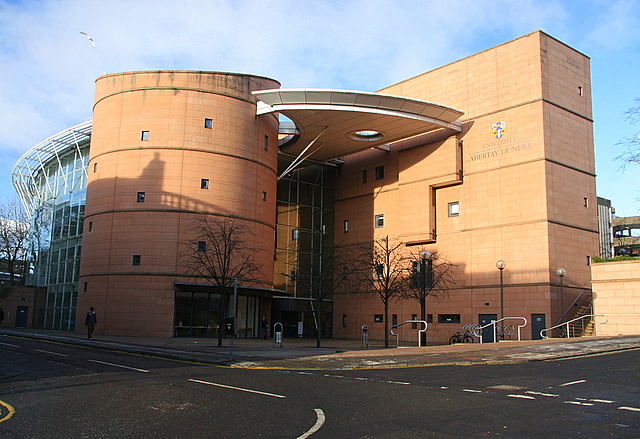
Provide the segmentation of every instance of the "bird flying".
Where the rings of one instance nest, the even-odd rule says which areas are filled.
[[[94,48],[96,48],[95,42],[94,41],[92,37],[86,33],[84,32],[79,32],[82,34],[86,36],[89,41],[90,41]]]

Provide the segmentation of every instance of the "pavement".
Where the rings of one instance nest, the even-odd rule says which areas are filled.
[[[218,340],[209,338],[160,338],[105,336],[98,335],[88,341],[85,335],[62,331],[36,329],[0,328],[0,341],[13,337],[20,337],[43,340],[53,343],[67,344],[208,364],[238,368],[301,370],[335,370],[439,366],[489,364],[505,364],[564,359],[592,355],[598,355],[640,348],[640,335],[583,337],[579,338],[514,341],[501,341],[497,343],[414,346],[405,346],[385,348],[383,341],[369,341],[368,346],[362,346],[361,340],[345,339],[322,339],[322,348],[316,348],[316,339],[283,339],[281,344],[274,344],[273,340],[235,338],[231,350],[231,339],[223,339],[223,346],[218,346]]]

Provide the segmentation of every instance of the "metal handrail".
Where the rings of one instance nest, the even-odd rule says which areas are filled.
[[[606,321],[599,323],[600,327],[600,336],[602,336],[602,325],[608,323],[608,316],[604,315],[598,315],[590,314],[588,315],[581,316],[560,324],[558,324],[552,327],[541,330],[540,334],[543,339],[549,338],[544,333],[558,328],[566,325],[566,338],[570,338],[570,326],[569,328],[570,323],[574,322],[581,319],[595,317],[604,317]]]
[[[418,330],[418,347],[421,347],[421,342],[422,338],[421,334],[426,332],[428,325],[427,321],[421,320],[407,320],[400,324],[394,325],[392,327],[390,331],[391,334],[396,337],[396,346],[398,349],[399,345],[399,334],[393,333],[393,329],[397,328],[405,324],[410,323],[422,323],[424,324],[424,328]]]
[[[584,290],[580,292],[580,293],[569,306],[564,312],[556,324],[561,324],[562,320],[564,320],[564,318],[583,295],[587,295],[585,296],[591,295],[593,301],[595,293],[591,290]]]
[[[496,327],[497,323],[498,323],[507,319],[521,319],[525,322],[523,324],[518,326],[518,341],[521,341],[521,329],[527,325],[527,319],[524,317],[504,317],[498,320],[493,321],[486,325],[482,326],[476,326],[473,331],[472,335],[473,335],[479,338],[479,342],[483,344],[482,333],[482,329],[486,328],[493,325],[493,338],[495,342],[498,342]]]

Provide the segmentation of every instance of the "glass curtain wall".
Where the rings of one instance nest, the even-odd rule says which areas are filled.
[[[45,308],[37,310],[45,329],[74,330],[76,322],[76,307],[78,291],[77,281],[79,270],[86,196],[87,172],[91,126],[90,121],[58,134],[35,146],[16,163],[12,176],[14,185],[32,219],[31,240],[31,265],[27,280],[27,284],[48,287]]]
[[[337,170],[335,166],[304,162],[302,166],[296,169],[281,179],[278,184],[277,205],[277,227],[275,269],[275,288],[287,291],[292,294],[293,298],[274,298],[272,318],[283,323],[285,336],[315,336],[318,327],[325,327],[324,336],[331,336],[331,317],[332,309],[331,294],[325,291],[332,289],[327,284],[333,282],[333,274],[327,271],[325,263],[331,261],[333,252],[334,224],[335,176]],[[322,323],[316,321],[314,313],[319,293],[323,298]],[[324,292],[319,292],[319,288],[324,288]],[[285,164],[281,163],[280,167],[284,169]]]

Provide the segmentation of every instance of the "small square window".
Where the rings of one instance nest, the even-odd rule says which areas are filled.
[[[455,217],[459,216],[459,202],[457,201],[455,202],[448,203],[448,216],[451,217]]]
[[[375,168],[375,179],[377,180],[384,179],[384,166],[380,166]]]
[[[343,227],[343,232],[346,233],[348,232],[349,228],[349,224],[348,220],[344,220]]]
[[[145,200],[145,192],[138,192],[137,195],[137,202],[144,202]]]
[[[384,314],[375,314],[374,317],[374,323],[382,323],[384,322],[383,315]]]
[[[362,173],[362,183],[367,183],[367,170],[363,170]]]
[[[264,150],[266,151],[268,150],[269,142],[269,137],[270,136],[266,135],[264,137]]]
[[[132,265],[135,266],[140,266],[141,264],[141,255],[133,255]]]
[[[377,214],[379,215],[375,215],[375,228],[380,228],[384,227],[384,215],[382,214]]]
[[[384,275],[384,265],[382,264],[375,264],[375,274],[376,278],[382,278]]]
[[[209,189],[209,179],[201,179],[201,189]]]
[[[213,122],[212,119],[206,118],[204,120],[204,128],[208,129],[212,129]]]
[[[149,131],[142,131],[141,138],[142,141],[148,141],[149,139]]]
[[[197,246],[197,251],[200,252],[206,252],[206,242],[204,241],[198,241]]]

